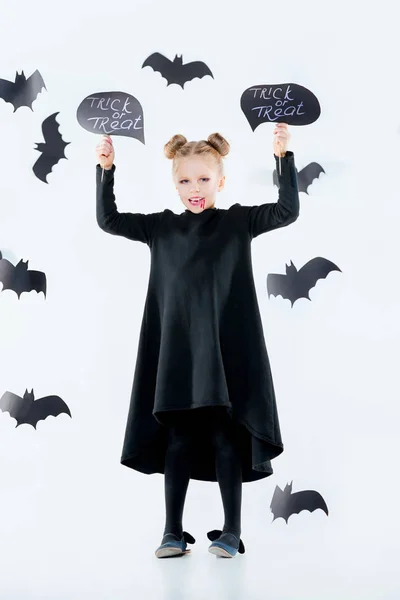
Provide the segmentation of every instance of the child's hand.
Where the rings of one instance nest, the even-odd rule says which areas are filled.
[[[114,161],[115,154],[112,140],[110,136],[103,135],[102,138],[96,147],[96,158],[97,162],[106,170],[111,169]]]
[[[276,123],[274,132],[273,145],[274,154],[279,157],[280,155],[281,157],[285,156],[291,136],[288,130],[288,125],[285,123]]]

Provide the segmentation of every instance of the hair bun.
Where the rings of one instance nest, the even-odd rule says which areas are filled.
[[[229,153],[230,149],[230,145],[226,139],[222,135],[218,133],[213,133],[208,136],[207,141],[221,156],[225,156]]]
[[[177,151],[183,146],[187,143],[186,137],[180,134],[176,134],[165,144],[164,148],[164,152],[165,156],[169,159],[173,159]]]

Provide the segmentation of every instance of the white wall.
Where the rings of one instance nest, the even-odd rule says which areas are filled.
[[[28,75],[39,68],[48,87],[28,110],[0,101],[0,249],[9,260],[29,259],[29,267],[46,271],[49,296],[0,292],[0,393],[34,388],[36,398],[57,392],[70,406],[73,418],[64,415],[39,422],[37,431],[0,412],[0,598],[6,600],[163,598],[177,600],[215,598],[294,600],[398,599],[400,588],[394,570],[399,559],[398,524],[399,393],[398,378],[400,327],[398,312],[399,125],[398,110],[399,87],[396,2],[374,4],[337,2],[326,5],[311,0],[268,3],[258,0],[232,8],[232,2],[104,2],[56,3],[44,1],[0,6],[0,78],[14,79],[16,69]],[[150,262],[148,246],[108,235],[98,228],[95,217],[95,137],[79,127],[75,111],[83,98],[97,90],[123,90],[136,96],[144,107],[146,146],[131,138],[116,138],[116,195],[119,209],[135,212],[182,211],[162,149],[165,142],[178,131],[195,140],[218,130],[230,140],[232,151],[226,161],[227,186],[217,200],[222,209],[235,203],[258,204],[278,198],[272,183],[272,126],[262,125],[253,134],[238,104],[244,88],[261,83],[295,82],[312,90],[323,107],[320,119],[308,127],[291,127],[292,145],[298,169],[315,160],[327,170],[300,199],[302,212],[295,225],[258,237],[253,243],[254,274],[275,383],[285,451],[274,463],[273,477],[244,486],[242,535],[248,551],[228,562],[208,554],[207,530],[222,526],[223,512],[217,483],[190,482],[183,527],[199,539],[189,560],[159,561],[153,556],[164,527],[163,476],[144,476],[119,464]],[[298,267],[314,256],[325,256],[341,267],[311,290],[311,302],[267,298],[265,281],[268,272],[280,272],[291,258]],[[293,480],[293,490],[316,489],[325,497],[331,514],[304,512],[273,523],[269,505],[274,488]],[[153,51],[208,63],[216,78],[193,79],[183,90],[140,64]],[[57,110],[63,138],[71,143],[45,185],[32,174],[43,119]]]

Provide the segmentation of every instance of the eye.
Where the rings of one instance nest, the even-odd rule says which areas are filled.
[[[188,179],[183,179],[178,183],[185,183],[189,181]],[[200,179],[204,180],[203,181],[207,182],[211,179],[209,178],[205,177]]]

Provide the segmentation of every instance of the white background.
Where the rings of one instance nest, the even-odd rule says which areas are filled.
[[[258,0],[251,3],[155,1],[56,3],[45,0],[0,5],[0,77],[13,81],[17,70],[29,75],[38,68],[47,86],[30,108],[17,109],[0,99],[0,249],[10,261],[29,260],[29,268],[46,272],[49,294],[0,292],[0,394],[34,388],[35,398],[58,393],[73,413],[39,422],[36,431],[0,412],[0,598],[6,600],[46,600],[152,598],[174,600],[217,598],[292,600],[394,600],[400,593],[394,567],[399,561],[399,340],[399,130],[398,3],[287,1],[273,4]],[[198,140],[217,130],[231,142],[231,152],[225,161],[227,181],[216,206],[275,202],[278,190],[273,185],[272,125],[262,125],[253,133],[240,108],[240,94],[252,84],[295,82],[315,92],[322,106],[321,118],[309,127],[290,127],[297,168],[316,160],[326,170],[301,197],[300,217],[293,225],[259,237],[252,244],[255,283],[273,372],[285,452],[273,462],[274,476],[243,486],[242,536],[247,552],[225,562],[207,553],[206,531],[223,526],[222,504],[217,483],[190,482],[183,525],[197,540],[191,556],[163,562],[153,556],[164,528],[163,475],[147,476],[119,465],[150,266],[149,247],[101,232],[95,220],[95,145],[99,139],[79,126],[75,111],[84,97],[99,90],[120,90],[136,96],[143,105],[146,146],[131,138],[115,137],[116,159],[115,189],[119,211],[154,212],[169,208],[178,214],[184,209],[173,187],[170,162],[163,155],[163,145],[177,132]],[[343,270],[331,273],[291,308],[289,300],[266,296],[266,275],[282,271],[291,259],[298,268],[315,256],[327,257]],[[293,479],[293,490],[316,489],[324,496],[331,514],[305,512],[272,522],[269,506],[276,484],[282,487]],[[42,141],[41,122],[57,110],[68,160],[60,160],[44,184],[33,175],[32,166],[39,156],[33,145]],[[188,60],[204,60],[215,76],[189,81],[183,90],[141,64],[154,51]]]

